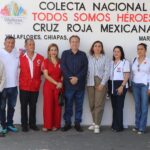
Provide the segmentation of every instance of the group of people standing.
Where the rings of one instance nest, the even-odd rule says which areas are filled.
[[[150,60],[146,57],[147,45],[142,43],[137,46],[137,57],[135,57],[131,63],[125,58],[124,49],[120,46],[115,46],[113,50],[113,57],[111,62],[105,53],[102,41],[96,41],[92,44],[88,58],[84,52],[79,50],[80,42],[80,37],[76,35],[72,35],[69,40],[70,45],[70,49],[63,52],[60,60],[59,55],[59,48],[57,44],[53,43],[49,45],[47,52],[47,59],[35,52],[35,43],[33,39],[25,39],[25,48],[26,52],[19,55],[15,49],[15,38],[10,36],[5,37],[4,48],[0,50],[0,125],[1,123],[0,132],[0,136],[5,136],[8,131],[17,132],[18,130],[13,123],[13,119],[18,92],[17,86],[19,82],[19,96],[21,107],[21,124],[23,132],[27,132],[31,129],[37,131],[39,130],[36,124],[36,105],[38,98],[41,81],[41,77],[43,74],[45,79],[43,87],[43,126],[42,130],[46,132],[50,130],[55,131],[59,129],[66,132],[72,128],[73,105],[75,101],[75,114],[74,127],[78,132],[82,132],[84,130],[81,126],[85,88],[87,89],[90,109],[92,116],[93,123],[89,126],[88,130],[93,130],[94,133],[99,133],[107,92],[111,99],[113,113],[112,130],[116,132],[123,131],[123,112],[124,102],[128,87],[131,85],[135,102],[135,128],[132,129],[139,134],[145,133],[146,128],[148,109],[148,96],[150,93]],[[65,125],[61,129],[61,113],[60,96],[63,95],[65,106],[64,115]]]

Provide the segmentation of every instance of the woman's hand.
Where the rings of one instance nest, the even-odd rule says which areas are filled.
[[[97,86],[96,85],[96,89],[99,91],[102,91],[104,87],[105,86],[101,84]]]
[[[57,89],[61,89],[62,87],[62,83],[60,82],[58,82],[56,86]]]
[[[123,88],[125,87],[121,86],[117,89],[117,93],[118,95],[122,95],[123,93]]]

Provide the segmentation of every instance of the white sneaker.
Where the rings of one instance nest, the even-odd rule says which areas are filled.
[[[140,135],[145,133],[142,131],[138,131],[137,134]]]
[[[88,127],[88,130],[94,130],[95,128],[95,123],[92,123],[92,125]]]
[[[96,133],[100,133],[100,127],[97,125],[95,125],[94,132],[94,133],[98,134]]]
[[[133,128],[132,131],[134,132],[138,132],[138,129],[137,128]]]

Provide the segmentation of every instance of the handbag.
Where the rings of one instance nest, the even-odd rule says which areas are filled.
[[[59,94],[59,98],[58,101],[59,99],[59,104],[60,106],[64,106],[64,95],[62,91],[61,90]]]

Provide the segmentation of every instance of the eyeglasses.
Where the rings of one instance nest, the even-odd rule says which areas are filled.
[[[139,73],[140,69],[140,64],[138,64],[137,67],[139,69],[137,69]]]

